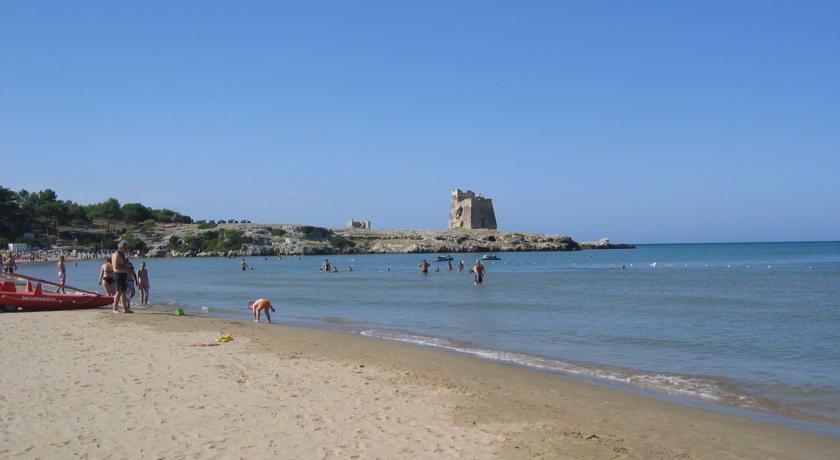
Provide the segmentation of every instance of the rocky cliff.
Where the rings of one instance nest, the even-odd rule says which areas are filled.
[[[632,249],[636,247],[630,244],[618,243],[613,243],[609,241],[609,239],[605,237],[597,241],[583,242],[578,244],[581,249]]]
[[[161,256],[225,256],[347,254],[408,253],[508,252],[513,251],[570,251],[582,249],[580,245],[568,236],[495,231],[491,230],[389,230],[331,229],[302,225],[221,224],[211,227],[194,224],[169,225],[133,232],[133,237],[144,242],[150,255]]]

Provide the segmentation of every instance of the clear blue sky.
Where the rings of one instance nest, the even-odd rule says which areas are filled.
[[[463,2],[459,1],[235,2],[69,2],[5,1],[0,4],[0,185],[16,189],[54,188],[62,198],[90,204],[108,197],[177,209],[196,218],[246,218],[255,221],[340,226],[349,217],[372,219],[376,228],[445,228],[451,188],[468,188],[494,198],[500,229],[562,233],[583,241],[603,236],[630,242],[754,241],[840,239],[840,2],[678,2]]]

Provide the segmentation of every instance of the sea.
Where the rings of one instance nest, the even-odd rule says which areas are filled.
[[[145,258],[151,279],[151,310],[166,312],[182,307],[189,314],[251,321],[246,302],[264,296],[278,308],[272,320],[287,325],[331,330],[414,344],[561,375],[683,403],[746,416],[840,438],[840,242],[795,242],[789,243],[678,244],[639,245],[636,249],[501,253],[499,261],[485,262],[487,273],[483,285],[476,286],[471,274],[454,268],[461,259],[468,269],[480,254],[453,254],[453,270],[434,260],[435,254],[246,257],[249,270],[240,271],[240,258]],[[95,290],[100,261],[68,262],[68,284]],[[53,265],[21,265],[21,272],[50,279],[56,278]],[[337,274],[319,272],[325,257],[340,270]],[[433,266],[429,274],[420,274],[419,259],[428,259]]]

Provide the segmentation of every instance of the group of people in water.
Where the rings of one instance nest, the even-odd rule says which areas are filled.
[[[320,269],[320,273],[338,273],[338,268],[330,263],[329,259],[325,259]],[[347,270],[349,273],[354,271],[352,267],[348,265]]]
[[[480,260],[476,260],[475,265],[470,268],[468,272],[474,274],[474,284],[479,285],[483,283],[483,280],[486,273],[486,269]],[[431,266],[429,262],[425,259],[420,259],[419,266],[421,273],[428,274]],[[457,266],[457,271],[462,272],[465,266],[462,259]],[[452,271],[453,267],[452,266],[451,260],[447,260],[447,271]],[[435,266],[434,272],[440,272],[440,268]]]
[[[129,251],[127,242],[121,240],[117,249],[110,257],[106,257],[104,262],[100,268],[100,274],[98,284],[102,286],[106,294],[114,297],[113,312],[119,314],[119,306],[121,302],[125,313],[133,313],[131,302],[139,288],[141,305],[147,305],[149,301],[150,280],[145,262],[141,262],[140,267],[136,271],[133,264],[128,257]]]

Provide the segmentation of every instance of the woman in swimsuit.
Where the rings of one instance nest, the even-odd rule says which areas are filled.
[[[148,305],[148,300],[150,285],[148,272],[146,268],[145,262],[141,262],[140,268],[137,272],[137,279],[140,292],[140,299],[141,305]]]
[[[105,263],[101,266],[100,273],[99,284],[102,285],[107,295],[112,296],[115,294],[115,279],[113,275],[114,271],[112,266],[110,257],[105,257]]]

